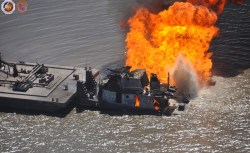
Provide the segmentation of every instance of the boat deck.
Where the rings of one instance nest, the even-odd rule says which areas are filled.
[[[36,107],[41,107],[45,106],[45,108],[40,108],[46,110],[48,105],[49,106],[61,108],[64,107],[75,98],[76,88],[76,84],[77,80],[75,80],[74,75],[79,75],[79,80],[85,81],[86,72],[84,68],[48,65],[44,64],[44,66],[48,67],[48,73],[53,74],[55,79],[49,83],[49,84],[45,86],[41,86],[39,83],[39,79],[34,79],[33,83],[33,87],[28,89],[26,92],[18,91],[13,91],[13,86],[16,80],[20,80],[23,78],[27,77],[28,73],[19,73],[18,77],[7,76],[7,74],[0,72],[0,106],[3,105],[9,107],[16,106],[17,108],[22,107],[21,104],[27,105],[25,107],[29,108],[28,104],[29,105],[33,105],[31,109],[41,109]],[[27,71],[31,71],[36,64],[37,63],[15,63],[18,70],[24,69]],[[93,70],[93,72],[97,72],[97,70]]]

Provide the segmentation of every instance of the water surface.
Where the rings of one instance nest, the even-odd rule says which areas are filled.
[[[147,115],[111,115],[94,111],[84,111],[78,114],[74,108],[65,117],[49,116],[45,114],[15,113],[6,111],[0,112],[0,152],[147,152],[250,152],[250,68],[249,44],[250,40],[250,2],[246,1],[242,6],[228,5],[217,24],[221,29],[221,35],[213,41],[211,48],[213,52],[213,71],[216,75],[213,79],[217,81],[215,86],[203,89],[198,97],[190,102],[185,112],[169,117],[163,117]],[[86,65],[99,68],[112,64],[121,65],[124,60],[124,43],[125,31],[119,27],[119,21],[131,15],[131,8],[138,5],[135,1],[115,0],[84,0],[65,1],[45,0],[41,1],[29,0],[30,9],[27,14],[20,15],[16,12],[12,15],[7,16],[0,12],[0,49],[5,60],[18,61],[41,62],[51,64],[78,66]]]

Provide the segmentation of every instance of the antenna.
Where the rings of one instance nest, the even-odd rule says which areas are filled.
[[[88,65],[87,64],[87,58],[85,56],[85,67],[86,69]]]
[[[86,72],[88,70],[87,66],[88,66],[87,62],[87,58],[85,58],[84,69]]]
[[[170,85],[170,75],[168,71],[168,89]]]

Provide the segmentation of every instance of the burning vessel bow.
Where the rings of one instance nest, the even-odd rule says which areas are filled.
[[[161,115],[164,114],[169,115],[176,109],[180,110],[184,110],[185,104],[189,102],[188,97],[183,95],[180,97],[176,95],[176,87],[172,86],[169,86],[169,80],[167,84],[161,84],[156,74],[151,74],[150,81],[145,70],[143,69],[137,69],[130,72],[131,67],[127,66],[113,70],[109,69],[108,68],[109,74],[104,77],[104,78],[99,80],[99,83],[96,82],[91,70],[86,70],[86,82],[80,81],[77,82],[77,102],[79,107],[95,107],[101,109],[117,109],[139,111],[150,111],[158,113]]]

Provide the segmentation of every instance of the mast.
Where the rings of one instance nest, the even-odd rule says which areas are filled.
[[[170,75],[168,71],[168,85],[167,85],[169,89],[170,83]]]

